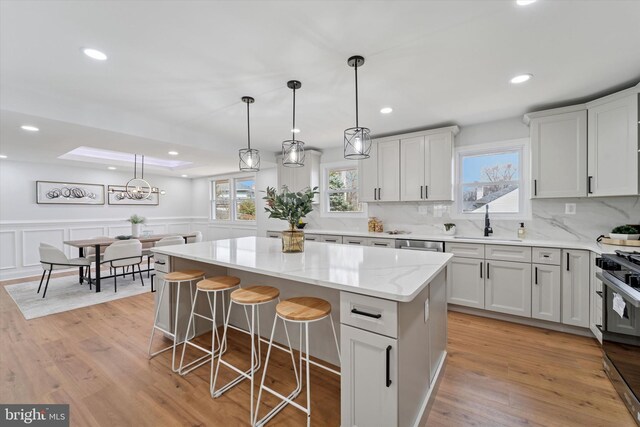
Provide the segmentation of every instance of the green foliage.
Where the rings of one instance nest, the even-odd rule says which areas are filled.
[[[238,206],[239,219],[244,220],[255,220],[256,210],[255,201],[252,199],[246,199],[241,202]]]
[[[318,187],[316,187],[299,192],[290,192],[286,186],[278,193],[274,187],[268,187],[266,191],[267,195],[263,198],[266,202],[265,212],[269,213],[269,218],[281,219],[288,222],[292,231],[296,224],[305,216],[313,210],[312,204],[314,196],[318,193]]]
[[[455,225],[454,223],[445,223],[444,226],[446,231],[448,231],[452,228],[456,226]]]
[[[616,227],[612,230],[612,233],[619,234],[636,234],[640,233],[640,231],[634,227],[629,225],[624,225]]]
[[[144,224],[146,220],[146,218],[138,215],[137,214],[133,214],[127,221],[133,224]]]
[[[329,204],[331,212],[353,212],[361,210],[357,192],[350,192],[333,193],[329,194]],[[329,189],[334,190],[351,189],[356,188],[358,176],[357,173],[357,169],[353,170],[335,170],[330,172],[329,177]]]

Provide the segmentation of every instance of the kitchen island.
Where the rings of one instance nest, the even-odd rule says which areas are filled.
[[[321,322],[314,326],[310,338],[309,354],[341,368],[341,417],[343,426],[418,426],[424,424],[446,357],[447,326],[446,313],[446,268],[453,255],[442,253],[420,252],[307,242],[304,253],[288,254],[281,253],[281,242],[275,239],[255,237],[242,238],[155,248],[156,262],[164,263],[164,271],[198,268],[205,271],[208,276],[224,274],[240,277],[243,286],[262,284],[279,288],[283,299],[298,296],[316,296],[331,302],[334,321],[340,321],[341,364],[335,353],[335,348],[328,344],[333,340],[328,322]],[[269,337],[275,306],[266,304],[261,310],[262,323],[259,330],[262,337]],[[231,315],[231,323],[242,328],[246,323],[243,313],[239,310]],[[284,331],[275,337],[276,341],[285,342]],[[299,341],[292,335],[293,344]]]

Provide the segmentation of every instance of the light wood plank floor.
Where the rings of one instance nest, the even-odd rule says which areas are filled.
[[[4,403],[70,403],[72,426],[234,426],[248,425],[249,386],[246,381],[216,400],[211,399],[208,389],[209,371],[203,367],[183,378],[170,372],[170,352],[148,361],[146,354],[153,312],[153,299],[150,293],[37,319],[26,321],[5,290],[0,289],[0,401]],[[634,422],[602,370],[599,345],[591,339],[452,312],[449,316],[449,358],[427,426],[603,426],[632,427]],[[316,426],[339,426],[339,381],[335,376],[317,368],[312,368],[312,424]],[[288,354],[276,351],[266,380],[272,387],[283,392],[293,387],[293,372]],[[229,360],[248,367],[249,341],[246,335],[235,333],[230,335]],[[281,426],[303,425],[306,417],[294,408],[287,408],[268,425]],[[269,398],[264,404],[270,408],[276,401]],[[220,380],[231,379],[231,373],[225,372]]]

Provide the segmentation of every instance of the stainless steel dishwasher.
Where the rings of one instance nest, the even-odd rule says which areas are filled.
[[[395,249],[412,250],[420,251],[437,252],[444,252],[444,242],[434,241],[419,240],[401,239],[395,239]]]

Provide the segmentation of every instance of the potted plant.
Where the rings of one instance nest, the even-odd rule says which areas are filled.
[[[304,249],[304,231],[295,229],[300,220],[313,210],[312,204],[315,195],[318,194],[318,187],[297,192],[291,192],[285,185],[279,193],[274,187],[268,187],[266,191],[267,195],[263,198],[266,202],[265,212],[269,213],[269,218],[281,219],[287,221],[289,225],[289,229],[282,232],[282,251],[286,253],[293,252],[302,252]]]
[[[455,235],[456,231],[456,225],[453,223],[446,223],[442,226],[444,226],[444,233],[447,235]]]
[[[640,231],[634,227],[629,225],[623,225],[616,227],[608,235],[611,239],[626,240],[638,240],[640,237]]]
[[[131,223],[132,229],[132,236],[135,237],[139,237],[140,235],[140,225],[145,223],[146,219],[146,218],[143,217],[136,214],[133,214],[127,221]]]

